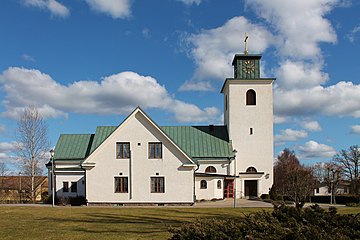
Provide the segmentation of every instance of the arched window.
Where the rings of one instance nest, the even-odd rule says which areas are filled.
[[[200,185],[200,189],[207,189],[207,181],[205,180],[201,180]]]
[[[256,92],[252,89],[251,89],[247,91],[246,96],[246,105],[256,105]]]
[[[208,166],[205,170],[205,173],[216,173],[216,168],[212,166]]]
[[[257,171],[255,167],[248,167],[246,171],[248,173],[257,173]]]
[[[221,184],[222,186],[221,181],[222,180],[218,180],[217,183],[217,188],[220,189],[221,189]]]

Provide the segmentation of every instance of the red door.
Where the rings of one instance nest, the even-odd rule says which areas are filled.
[[[224,198],[233,198],[234,184],[233,185],[234,181],[232,180],[224,180]]]

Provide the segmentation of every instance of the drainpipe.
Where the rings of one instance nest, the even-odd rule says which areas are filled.
[[[233,194],[234,200],[234,208],[236,208],[236,193],[237,189],[236,176],[236,155],[237,151],[235,148],[233,151],[234,168],[234,190]]]
[[[132,198],[132,160],[131,162],[132,158],[132,153],[130,149],[129,152],[129,156],[130,154],[129,159],[129,184],[130,182],[129,186],[130,184],[129,189],[129,200],[133,199]]]
[[[196,198],[196,194],[195,193],[196,189],[195,184],[195,173],[199,168],[199,164],[196,163],[197,166],[195,170],[194,169],[193,178],[193,204],[195,204]]]

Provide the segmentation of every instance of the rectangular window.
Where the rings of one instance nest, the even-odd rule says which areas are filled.
[[[161,142],[159,143],[149,143],[149,158],[152,159],[158,159],[162,158],[162,144]]]
[[[128,193],[128,177],[114,177],[115,181],[115,193]]]
[[[67,182],[63,182],[63,192],[69,192],[69,183]]]
[[[165,191],[165,182],[164,177],[151,177],[151,193],[164,193]]]
[[[71,182],[71,192],[77,192],[77,182]]]
[[[130,143],[128,142],[117,142],[116,145],[116,158],[119,159],[123,159],[130,158]]]
[[[253,135],[253,128],[250,128],[250,135]]]

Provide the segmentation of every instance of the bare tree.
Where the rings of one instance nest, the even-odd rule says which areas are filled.
[[[32,106],[25,108],[23,114],[18,122],[17,127],[15,134],[17,145],[16,153],[20,161],[22,170],[25,176],[31,176],[31,181],[30,196],[32,201],[36,200],[35,199],[35,176],[43,173],[46,154],[49,149],[49,144],[47,132],[47,124],[42,117],[37,108]]]
[[[354,146],[350,146],[348,150],[342,150],[339,152],[334,156],[333,160],[341,169],[344,175],[344,178],[350,181],[351,187],[350,189],[353,194],[359,195],[360,181],[360,149],[358,145],[352,145]]]
[[[5,163],[4,162],[0,162],[0,176],[6,176],[7,172],[7,168]]]
[[[336,203],[335,199],[335,195],[343,181],[342,175],[342,171],[341,167],[334,162],[327,162],[325,163],[318,163],[313,166],[313,172],[314,176],[318,183],[322,183],[326,185],[334,203]]]
[[[300,165],[300,166],[292,170],[288,176],[287,175],[286,188],[286,195],[292,199],[294,201],[297,208],[302,208],[304,205],[306,201],[311,194],[314,188],[315,184],[315,183],[311,168],[305,167]]]
[[[319,162],[313,165],[313,172],[315,180],[319,183],[324,183],[325,181],[326,173],[325,164],[328,164],[323,162]]]
[[[301,165],[294,152],[288,149],[284,149],[284,151],[278,156],[274,171],[274,185],[277,193],[283,196],[287,196],[295,202],[297,208],[302,208],[305,202],[312,192],[314,188],[315,183],[313,174],[311,168],[308,168]]]
[[[7,168],[5,163],[4,162],[0,162],[0,178],[1,176],[0,185],[0,190],[3,189],[4,183],[4,177],[6,176],[7,172]]]
[[[299,161],[294,152],[295,151],[292,151],[287,148],[285,148],[279,156],[278,154],[277,160],[274,167],[274,186],[277,194],[283,195],[283,197],[286,193],[286,187],[285,189],[287,175],[291,172],[292,169],[296,168],[300,165]]]

